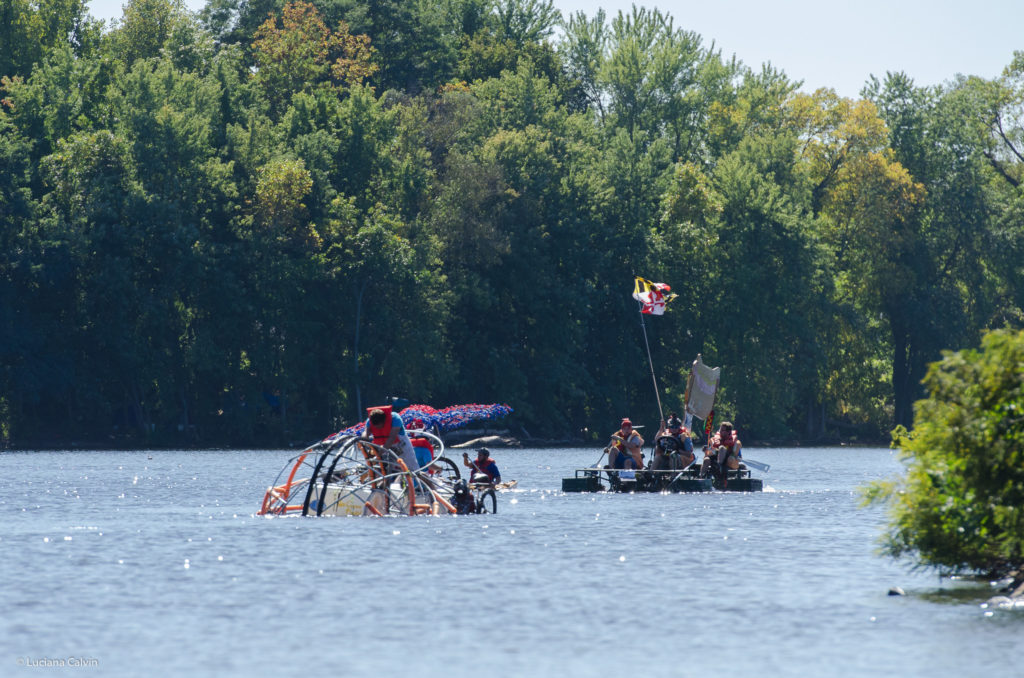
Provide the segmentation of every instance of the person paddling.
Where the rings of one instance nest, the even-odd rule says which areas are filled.
[[[479,448],[477,451],[477,456],[476,460],[470,460],[468,453],[463,452],[464,465],[471,469],[471,481],[475,481],[477,476],[482,475],[486,476],[490,484],[501,483],[501,477],[499,469],[494,460],[490,458],[490,451],[486,448]]]
[[[631,421],[628,417],[622,419],[619,430],[612,434],[612,442],[608,449],[610,467],[614,469],[643,469],[642,447],[644,443],[643,438],[634,429]]]

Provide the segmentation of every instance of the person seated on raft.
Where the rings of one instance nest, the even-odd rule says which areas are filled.
[[[607,449],[609,456],[609,467],[613,469],[643,469],[643,462],[642,447],[645,441],[633,428],[630,418],[624,418],[620,425],[620,429],[611,436],[612,442]]]
[[[367,408],[369,417],[365,423],[365,428],[362,438],[370,440],[375,444],[395,451],[405,464],[408,470],[413,471],[417,470],[419,466],[413,446],[399,415],[393,412],[390,405]]]
[[[705,477],[709,469],[717,476],[721,477],[729,470],[738,470],[742,456],[741,451],[742,445],[735,430],[730,422],[726,421],[721,423],[719,431],[712,436],[705,448],[705,456],[702,462],[700,476]]]
[[[410,422],[407,428],[410,439],[420,468],[428,467],[431,474],[435,473],[435,469],[431,464],[435,456],[435,450],[429,439],[424,436],[417,434],[421,431],[425,431],[426,427],[425,423],[422,419],[416,418]]]
[[[671,456],[674,451],[678,460],[678,469],[685,468],[695,461],[692,440],[689,432],[675,412],[671,412],[668,421],[662,420],[654,444],[654,456],[651,466],[651,470],[668,470],[672,461]]]
[[[470,460],[468,453],[463,452],[463,457],[464,465],[470,468],[471,482],[484,482],[492,484],[501,483],[501,477],[499,469],[493,459],[490,459],[490,451],[486,448],[479,448],[477,451],[477,458],[474,460]]]

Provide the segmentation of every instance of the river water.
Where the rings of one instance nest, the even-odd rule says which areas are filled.
[[[672,495],[562,494],[559,479],[596,461],[599,452],[588,449],[525,449],[494,452],[505,479],[518,479],[517,490],[501,493],[497,515],[405,518],[271,518],[256,516],[264,490],[294,451],[132,451],[7,452],[0,454],[0,676],[19,675],[61,664],[92,675],[577,676],[896,676],[1007,677],[1024,675],[1019,649],[1024,632],[1024,611],[984,607],[993,590],[985,583],[945,580],[876,554],[885,516],[880,508],[860,508],[859,486],[901,472],[900,462],[889,450],[858,448],[748,449],[747,456],[772,465],[763,493]],[[886,595],[896,585],[908,595]]]

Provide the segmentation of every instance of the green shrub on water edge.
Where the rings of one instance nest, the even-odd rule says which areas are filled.
[[[888,529],[882,539],[883,551],[893,557],[913,558],[920,565],[948,574],[968,572],[999,576],[1019,572],[1024,564],[1024,332],[1006,329],[984,334],[981,348],[944,353],[943,359],[931,365],[924,381],[929,396],[915,404],[914,431],[899,427],[893,433],[893,446],[899,449],[908,468],[904,477],[872,483],[864,489],[865,502],[887,504],[890,515]]]

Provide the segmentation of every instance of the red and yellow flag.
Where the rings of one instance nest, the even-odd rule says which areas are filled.
[[[653,282],[638,276],[635,279],[635,289],[632,297],[641,303],[641,314],[663,315],[666,309],[667,304],[679,295],[671,293],[671,287],[664,283]]]

